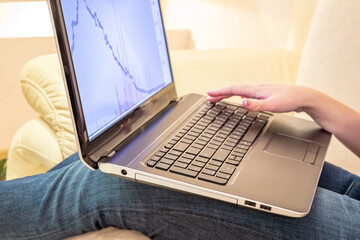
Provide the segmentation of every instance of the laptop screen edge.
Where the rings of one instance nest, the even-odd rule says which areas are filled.
[[[169,104],[173,100],[177,98],[177,95],[174,81],[155,94],[144,102],[138,107],[107,129],[101,134],[90,141],[88,135],[82,106],[76,79],[73,62],[71,55],[70,47],[65,26],[60,0],[48,0],[49,9],[52,21],[59,59],[64,80],[65,88],[67,92],[67,97],[71,114],[76,137],[79,154],[85,164],[92,169],[98,168],[97,163],[104,154],[106,154],[111,146],[119,144],[126,139],[129,135],[135,131]],[[168,57],[172,80],[173,75],[170,58]],[[151,111],[144,111],[144,108],[151,109]],[[169,50],[167,46],[167,54],[169,55]],[[122,129],[127,129],[123,134]],[[166,36],[164,32],[165,40],[166,42]],[[131,122],[131,125],[126,123]]]

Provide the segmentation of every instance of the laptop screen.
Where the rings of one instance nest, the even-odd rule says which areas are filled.
[[[80,96],[84,116],[89,139],[91,140],[115,123],[172,82],[172,77],[160,10],[159,1],[153,0],[79,0],[73,1],[61,0],[65,24]]]

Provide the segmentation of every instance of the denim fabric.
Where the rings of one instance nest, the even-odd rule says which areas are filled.
[[[323,174],[310,213],[304,218],[294,219],[258,211],[218,201],[150,186],[125,180],[105,174],[100,171],[91,171],[78,160],[78,156],[74,155],[63,162],[47,173],[17,180],[0,183],[1,194],[1,204],[0,239],[60,239],[110,226],[139,231],[153,239],[210,239],[359,239],[360,233],[360,208],[359,195],[352,197],[355,193],[359,193],[359,178],[329,164],[325,165]]]

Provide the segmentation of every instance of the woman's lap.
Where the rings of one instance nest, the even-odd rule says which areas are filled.
[[[4,238],[29,239],[59,239],[95,230],[109,226],[137,230],[154,239],[286,239],[312,239],[316,238],[327,239],[353,239],[360,236],[360,202],[347,196],[319,187],[315,196],[312,209],[306,217],[297,219],[288,218],[241,207],[226,203],[133,182],[110,176],[99,171],[92,172],[74,157],[65,161],[62,165],[45,174],[8,182],[1,183],[4,197],[2,207],[3,220],[0,224],[0,233]]]

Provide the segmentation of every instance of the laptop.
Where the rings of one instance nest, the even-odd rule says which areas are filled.
[[[331,135],[313,122],[286,115],[266,112],[249,112],[240,105],[224,101],[214,104],[207,101],[206,97],[195,93],[178,97],[173,78],[159,0],[119,0],[115,1],[77,0],[48,0],[57,41],[58,50],[75,131],[80,158],[91,169],[99,169],[105,173],[138,182],[198,195],[266,212],[292,217],[303,217],[309,212],[313,200]]]

